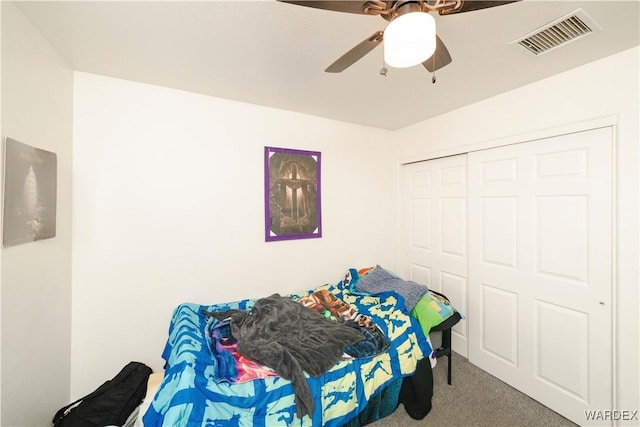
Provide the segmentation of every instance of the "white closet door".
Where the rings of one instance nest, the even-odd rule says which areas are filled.
[[[410,164],[403,166],[402,223],[403,229],[402,234],[403,238],[400,262],[402,276],[423,284],[436,291],[443,292],[462,313],[466,313],[467,289],[467,193],[467,163],[466,154]],[[460,354],[467,356],[467,325],[464,319],[452,328],[452,348]]]
[[[585,410],[612,409],[612,128],[603,128],[498,148],[469,153],[469,359],[473,363],[580,425],[588,425]]]

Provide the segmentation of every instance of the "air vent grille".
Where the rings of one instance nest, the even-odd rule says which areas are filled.
[[[524,37],[513,42],[532,53],[538,55],[590,34],[599,27],[589,17],[585,12],[580,9],[579,10],[550,24],[547,25]]]

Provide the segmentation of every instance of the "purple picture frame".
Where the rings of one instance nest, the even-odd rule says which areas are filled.
[[[274,241],[314,238],[322,238],[321,203],[321,152],[272,147],[265,147],[264,155],[265,169],[265,241],[269,242]]]

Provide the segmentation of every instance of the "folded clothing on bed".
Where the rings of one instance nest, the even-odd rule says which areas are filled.
[[[391,273],[378,265],[374,268],[366,270],[364,275],[360,278],[354,284],[356,291],[375,295],[385,292],[394,291],[403,297],[407,311],[411,312],[417,303],[429,290],[426,286],[417,283],[412,281],[406,281]]]

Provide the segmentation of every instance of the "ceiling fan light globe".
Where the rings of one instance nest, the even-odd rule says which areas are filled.
[[[412,12],[398,16],[388,24],[384,32],[384,61],[390,66],[398,68],[404,68],[414,66],[420,64],[433,55],[436,45],[436,35],[435,20],[429,13],[423,12]]]

